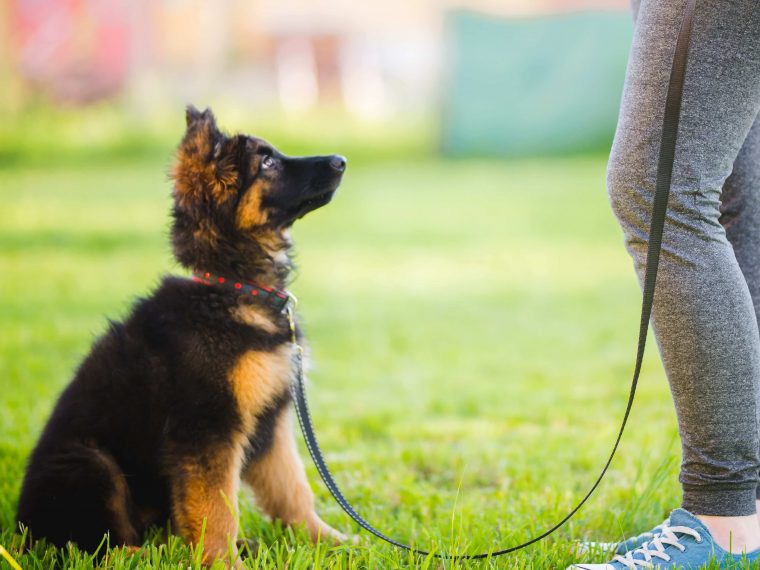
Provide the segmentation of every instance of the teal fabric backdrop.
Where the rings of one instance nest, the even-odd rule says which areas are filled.
[[[447,18],[447,68],[443,105],[441,144],[443,152],[453,155],[495,155],[500,156],[579,152],[609,148],[616,123],[628,52],[632,35],[632,18],[627,12],[591,11],[536,18],[500,19],[465,11],[454,11]]]

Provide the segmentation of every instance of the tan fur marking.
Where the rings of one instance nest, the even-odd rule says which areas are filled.
[[[266,213],[261,210],[261,201],[263,192],[268,184],[268,180],[261,178],[255,181],[249,188],[240,204],[238,206],[236,217],[236,222],[239,229],[248,230],[265,224],[267,220]]]
[[[119,474],[119,476],[113,479],[114,485],[114,491],[107,504],[109,508],[114,516],[115,527],[116,534],[121,537],[125,545],[135,545],[138,541],[138,535],[129,518],[127,510],[127,502],[129,499],[129,493],[127,485],[123,475]]]
[[[186,206],[190,202],[199,200],[204,194],[217,202],[221,202],[233,197],[233,190],[237,181],[237,174],[233,164],[225,160],[218,162],[208,162],[202,157],[180,150],[177,154],[172,176],[175,181],[174,193],[180,206]]]
[[[181,536],[196,546],[200,542],[204,519],[206,524],[203,540],[204,551],[203,558],[204,563],[208,564],[217,558],[226,558],[229,550],[237,557],[236,541],[238,526],[238,501],[239,475],[243,459],[242,446],[223,448],[215,452],[213,456],[204,456],[202,461],[189,461],[177,467],[172,484],[172,501],[174,524]]]
[[[323,522],[314,510],[314,497],[306,476],[302,460],[298,454],[292,428],[292,419],[290,410],[285,410],[277,419],[272,447],[262,458],[248,466],[242,476],[244,481],[251,487],[262,510],[270,516],[281,520],[286,524],[305,524],[312,540],[330,540],[341,543],[346,537]]]
[[[246,435],[252,432],[254,428],[255,416],[277,397],[288,387],[291,373],[291,344],[286,344],[272,352],[248,351],[241,356],[229,376],[229,380],[243,419],[243,430]]]
[[[232,317],[237,321],[262,330],[270,334],[278,331],[278,326],[266,315],[262,312],[261,308],[255,305],[242,305],[232,310]]]
[[[197,229],[193,233],[194,237],[199,240],[204,240],[212,244],[216,243],[218,239],[218,232],[216,226],[210,220],[199,220]]]
[[[107,501],[106,505],[113,517],[114,529],[114,540],[117,536],[122,540],[124,545],[135,545],[139,542],[137,532],[131,522],[128,514],[129,490],[123,473],[112,457],[107,453],[95,448],[91,448],[97,458],[110,474],[110,480],[113,486],[111,494]]]

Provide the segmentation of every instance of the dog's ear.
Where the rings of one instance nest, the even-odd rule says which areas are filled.
[[[175,182],[175,196],[180,204],[189,204],[188,200],[195,200],[213,198],[217,203],[227,200],[234,194],[232,190],[237,182],[237,174],[233,157],[225,155],[230,141],[217,127],[215,118],[211,110],[207,108],[202,112],[190,104],[186,109],[187,129],[178,149],[172,175]]]
[[[190,104],[186,109],[186,119],[187,127],[178,151],[186,158],[190,158],[200,164],[209,162],[219,158],[219,150],[224,143],[226,138],[217,127],[215,118],[209,107],[202,112]]]
[[[187,128],[183,142],[200,143],[206,143],[198,146],[198,150],[207,152],[223,138],[216,124],[215,118],[210,108],[207,108],[202,112],[192,105],[188,105],[186,109],[186,124]]]
[[[199,126],[205,125],[216,128],[216,123],[215,118],[210,108],[207,108],[201,112],[193,105],[191,104],[186,107],[186,124],[189,131]]]
[[[194,105],[190,104],[186,106],[186,126],[189,127],[200,119],[201,113]]]

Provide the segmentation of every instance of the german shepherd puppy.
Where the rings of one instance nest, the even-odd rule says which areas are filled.
[[[28,527],[34,539],[44,538],[60,547],[71,540],[84,550],[95,550],[108,532],[110,545],[140,545],[146,528],[170,521],[171,529],[193,544],[199,544],[205,520],[204,561],[209,562],[233,549],[232,564],[239,566],[236,549],[238,488],[241,480],[251,487],[262,510],[287,524],[305,524],[311,537],[341,541],[346,537],[325,524],[314,511],[313,498],[292,433],[289,408],[293,347],[288,317],[284,312],[285,288],[291,268],[289,229],[296,219],[329,202],[340,183],[347,163],[342,156],[286,157],[262,139],[244,135],[228,136],[219,131],[210,109],[200,112],[190,105],[186,111],[187,130],[177,152],[174,168],[172,244],[177,261],[196,272],[196,279],[166,276],[150,297],[138,300],[124,323],[111,322],[109,330],[97,340],[59,400],[28,462],[19,502],[17,521]]]

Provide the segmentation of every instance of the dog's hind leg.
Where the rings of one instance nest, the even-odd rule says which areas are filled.
[[[210,565],[217,557],[237,568],[241,567],[236,544],[238,524],[237,494],[239,485],[242,451],[232,446],[220,446],[215,450],[210,450],[195,457],[188,457],[177,461],[171,475],[171,486],[173,527],[185,539],[195,545],[203,544],[203,562]]]
[[[138,545],[139,535],[131,521],[132,503],[129,488],[123,472],[111,454],[93,445],[77,443],[68,445],[47,453],[35,453],[26,476],[19,501],[18,522],[29,527],[33,539],[45,538],[57,546],[62,546],[69,541],[73,541],[81,548],[91,552],[97,550],[107,534],[109,546]]]
[[[314,510],[314,498],[305,473],[303,462],[298,454],[292,429],[291,413],[284,410],[277,419],[271,446],[264,455],[247,465],[243,473],[243,478],[253,490],[259,506],[270,516],[290,525],[305,524],[313,541],[321,540],[339,543],[344,542],[347,537],[322,521]]]

